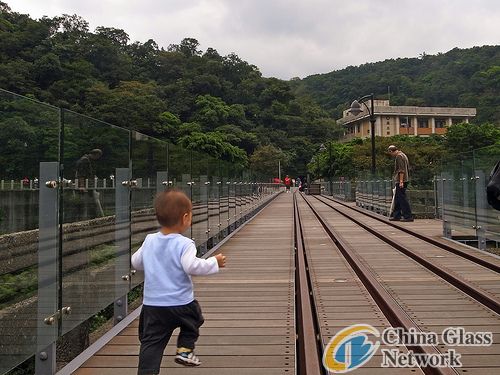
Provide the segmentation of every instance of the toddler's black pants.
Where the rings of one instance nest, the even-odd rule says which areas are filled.
[[[143,305],[140,316],[139,323],[139,339],[141,343],[139,358],[138,375],[153,374],[159,374],[161,362],[164,350],[173,332],[176,328],[180,328],[180,331],[177,342],[177,347],[182,347],[194,349],[195,343],[199,336],[199,328],[204,322],[200,306],[198,302],[195,300],[187,305],[163,307]]]

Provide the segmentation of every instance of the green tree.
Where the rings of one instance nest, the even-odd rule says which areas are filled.
[[[462,123],[460,124],[456,124],[448,128],[447,132],[444,137],[447,150],[454,154],[458,154],[491,145],[500,142],[500,126],[488,123],[480,124]]]
[[[182,123],[178,116],[170,112],[166,111],[159,115],[159,121],[153,125],[153,129],[154,133],[160,136],[165,139],[174,140],[176,139]]]
[[[256,175],[258,177],[269,181],[274,177],[278,177],[278,165],[280,164],[283,169],[287,168],[291,157],[281,150],[271,145],[265,145],[256,149],[250,158],[250,166],[252,170]]]
[[[215,129],[216,132],[221,134],[222,137],[228,142],[246,151],[247,154],[252,154],[257,146],[260,145],[256,135],[253,133],[246,132],[237,126],[233,125],[223,125]]]
[[[196,111],[193,117],[193,119],[203,125],[205,130],[211,130],[217,127],[225,124],[229,114],[229,107],[222,99],[208,95],[203,95],[196,98]]]
[[[196,39],[192,38],[186,38],[182,40],[180,44],[172,44],[168,47],[168,51],[171,52],[177,52],[181,53],[185,56],[187,57],[200,56],[202,52],[203,51],[199,50],[198,51],[199,43]]]
[[[2,178],[21,179],[26,176],[33,176],[37,175],[36,170],[36,161],[37,155],[31,150],[36,150],[38,142],[35,129],[29,125],[21,116],[7,119],[0,122],[0,166],[2,166]]]
[[[229,161],[241,166],[247,165],[248,159],[244,150],[232,145],[224,140],[221,134],[213,132],[204,133],[198,132],[194,132],[179,139],[180,145],[187,149],[193,150],[204,153],[223,160]]]
[[[33,67],[33,72],[35,80],[43,90],[47,88],[56,81],[62,78],[63,72],[59,58],[54,53],[48,53],[36,61]]]
[[[156,96],[156,85],[151,83],[145,84],[139,82],[131,81],[129,82],[123,82],[114,89],[110,89],[103,85],[96,85],[87,91],[87,100],[86,104],[94,116],[105,121],[122,127],[136,130],[148,135],[160,135],[155,133],[155,129],[161,129],[160,120],[159,115],[167,111],[166,104]]]

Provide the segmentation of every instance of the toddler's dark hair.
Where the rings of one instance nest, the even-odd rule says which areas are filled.
[[[183,191],[176,189],[169,189],[171,190],[164,191],[157,194],[154,201],[154,206],[157,220],[161,226],[168,227],[172,227],[180,223],[184,214],[192,212],[192,204],[189,198]]]

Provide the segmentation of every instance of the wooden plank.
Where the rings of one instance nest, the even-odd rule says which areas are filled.
[[[201,367],[189,369],[189,373],[217,375],[234,374],[243,375],[270,374],[295,374],[294,272],[293,225],[292,196],[283,194],[219,249],[227,256],[227,268],[212,276],[193,277],[196,298],[200,303],[206,321],[201,328],[196,351],[203,363]],[[136,373],[139,349],[137,319],[83,365],[75,374],[80,375],[118,375]],[[177,334],[176,330],[166,349],[162,364],[162,374],[168,366],[168,374],[186,373],[186,369],[173,362]]]

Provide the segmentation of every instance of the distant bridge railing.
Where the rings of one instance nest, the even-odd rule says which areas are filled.
[[[500,212],[493,209],[488,203],[486,195],[486,186],[492,170],[500,158],[500,143],[491,146],[460,154],[446,157],[441,161],[440,172],[430,180],[417,175],[418,186],[410,184],[407,193],[413,214],[417,218],[432,218],[441,219],[443,224],[443,236],[449,238],[467,242],[481,249],[485,249],[489,246],[498,247],[500,242]],[[355,201],[357,206],[385,215],[389,217],[393,193],[393,181],[388,177],[380,174],[373,177],[367,173],[360,175],[352,181],[341,179],[322,182],[322,193],[347,201]]]
[[[474,242],[478,248],[483,249],[490,245],[498,247],[500,240],[500,211],[494,210],[488,203],[486,193],[486,187],[491,172],[496,163],[500,160],[500,144],[498,144],[461,154],[443,162],[442,171],[436,178],[437,194],[440,204],[440,214],[443,221],[443,233],[444,237],[459,239]]]
[[[371,179],[366,177],[362,177],[353,181],[342,179],[336,179],[331,181],[322,182],[322,194],[329,195],[341,200],[355,202],[357,206],[373,211],[389,217],[392,198],[392,183],[390,179],[381,177]],[[412,209],[413,214],[419,218],[434,218],[438,216],[439,212],[436,199],[436,192],[434,189],[428,190],[415,189],[411,187],[407,192]]]

